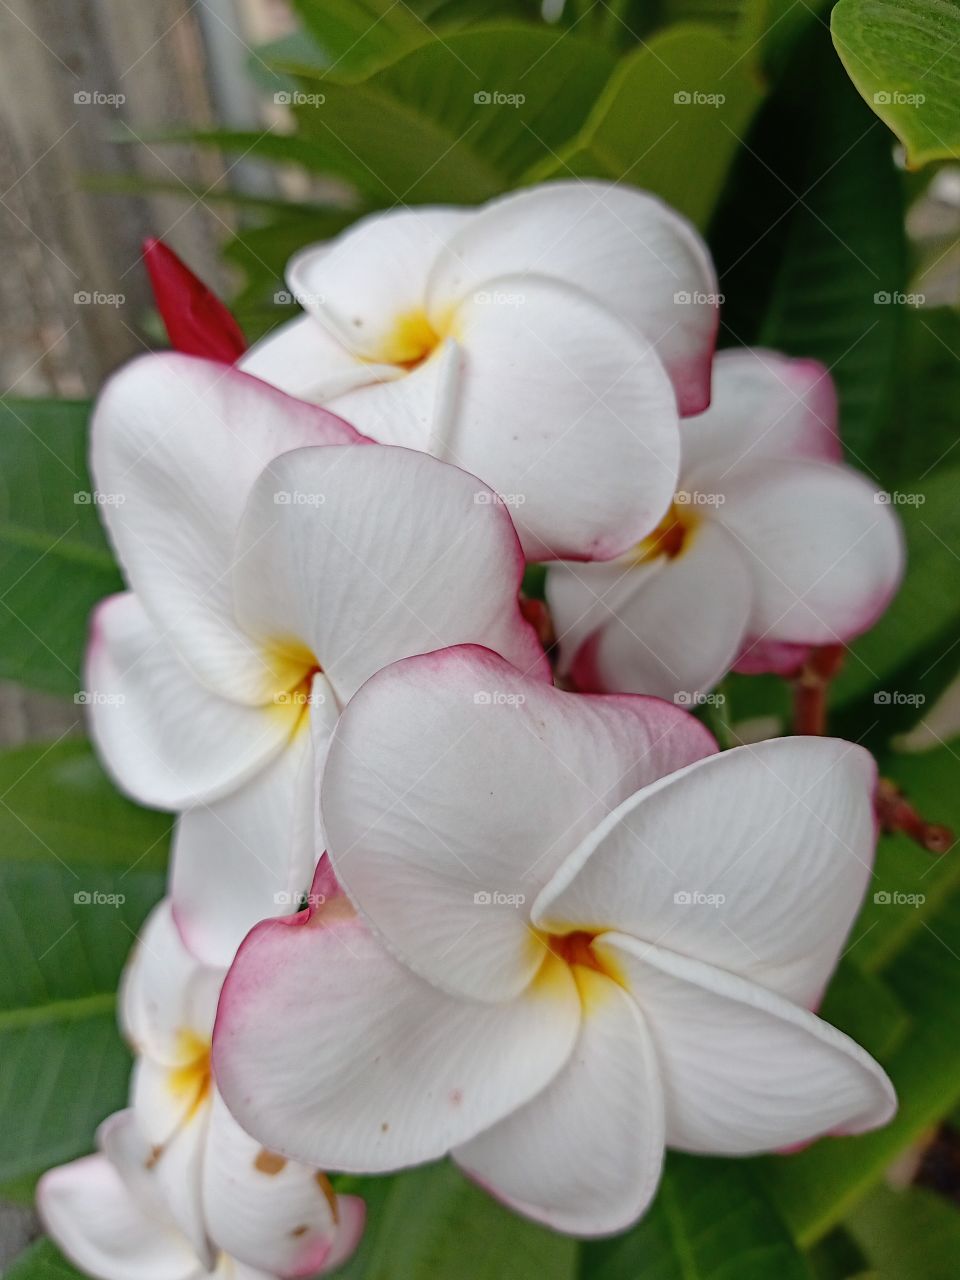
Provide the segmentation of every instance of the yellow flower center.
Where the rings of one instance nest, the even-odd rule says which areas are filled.
[[[675,558],[688,549],[698,521],[693,512],[686,507],[679,507],[673,502],[657,527],[634,547],[629,555],[632,564],[638,566],[649,563],[661,557]]]
[[[189,1121],[207,1100],[212,1086],[211,1043],[189,1030],[181,1030],[178,1034],[178,1055],[181,1059],[181,1065],[171,1069],[168,1075],[168,1084],[171,1092],[184,1109],[184,1122]]]

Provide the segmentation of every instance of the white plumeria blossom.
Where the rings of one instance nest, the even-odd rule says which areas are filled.
[[[224,1106],[211,1077],[210,1048],[217,999],[225,971],[200,964],[183,947],[167,901],[152,913],[124,976],[121,1022],[136,1054],[132,1108],[111,1117],[98,1131],[99,1153],[48,1172],[39,1186],[38,1205],[48,1231],[71,1261],[99,1280],[196,1280],[213,1275],[220,1280],[294,1280],[336,1268],[353,1252],[363,1231],[364,1203],[353,1196],[337,1197],[325,1175],[268,1151],[241,1129]]]
[[[843,643],[867,629],[886,608],[902,576],[904,558],[899,522],[868,479],[843,463],[838,435],[836,397],[830,377],[821,365],[754,349],[719,352],[714,364],[714,397],[709,410],[683,424],[680,478],[673,506],[656,532],[617,560],[601,565],[551,565],[547,581],[547,597],[560,642],[560,668],[580,689],[691,696],[714,686],[735,664],[745,671],[777,670],[787,673],[801,665],[806,646]]]
[[[430,452],[479,476],[511,504],[527,558],[608,559],[653,529],[669,503],[677,475],[678,415],[699,412],[710,402],[710,366],[718,320],[715,274],[706,247],[690,224],[654,197],[624,185],[558,181],[499,198],[478,209],[427,207],[370,214],[333,241],[302,250],[288,265],[288,285],[306,313],[274,331],[242,358],[239,366],[294,395],[330,406],[374,439]]]
[[[410,450],[373,445],[325,410],[291,398],[247,375],[208,361],[174,355],[145,357],[108,382],[93,417],[92,465],[97,488],[125,499],[104,508],[106,526],[131,591],[106,600],[95,615],[87,663],[87,686],[98,694],[90,706],[93,739],[117,784],[141,803],[183,812],[175,840],[171,889],[178,926],[195,953],[211,963],[228,964],[247,929],[267,914],[286,914],[309,883],[315,863],[315,757],[321,757],[340,708],[366,678],[395,659],[461,642],[481,642],[544,679],[550,677],[542,649],[519,610],[517,596],[524,560],[508,514],[489,489],[459,469]]]
[[[621,1231],[641,1214],[656,1190],[665,1145],[700,1152],[743,1154],[788,1147],[826,1133],[859,1132],[887,1122],[896,1107],[891,1085],[879,1066],[852,1041],[813,1015],[871,875],[875,768],[866,751],[835,740],[792,738],[718,754],[707,730],[680,709],[651,698],[568,694],[524,677],[496,655],[468,645],[400,662],[376,675],[355,695],[335,730],[322,787],[328,846],[315,883],[324,905],[285,921],[264,921],[245,941],[224,986],[213,1049],[218,1084],[239,1122],[278,1152],[332,1168],[376,1172],[453,1154],[466,1171],[514,1208],[559,1230],[587,1235]]]

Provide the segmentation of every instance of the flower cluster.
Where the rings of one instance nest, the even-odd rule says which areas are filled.
[[[843,643],[873,623],[897,587],[903,559],[897,519],[841,456],[830,375],[815,362],[744,349],[714,355],[718,290],[708,253],[693,229],[654,198],[623,186],[557,182],[469,210],[434,208],[374,215],[290,263],[289,286],[304,312],[248,351],[209,298],[170,320],[164,259],[152,250],[165,318],[187,353],[147,355],[116,374],[100,396],[91,431],[95,486],[125,497],[101,512],[129,590],[102,603],[92,623],[87,688],[93,738],[112,777],[135,800],[178,814],[168,894],[146,925],[123,984],[122,1025],[136,1056],[129,1109],[102,1126],[99,1154],[47,1174],[39,1198],[49,1230],[78,1265],[101,1280],[300,1277],[331,1269],[351,1254],[363,1228],[363,1203],[335,1193],[325,1171],[376,1174],[451,1155],[467,1173],[519,1212],[573,1235],[614,1233],[634,1223],[655,1194],[665,1148],[744,1155],[885,1124],[896,1106],[889,1081],[873,1059],[814,1014],[869,881],[875,837],[873,760],[857,745],[801,736],[720,751],[702,722],[681,707],[732,670],[794,673],[814,646]],[[557,639],[548,658],[519,593],[528,561],[548,561],[546,597]]]

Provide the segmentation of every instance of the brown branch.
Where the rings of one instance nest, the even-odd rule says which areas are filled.
[[[945,825],[930,823],[924,820],[893,781],[882,777],[878,783],[876,799],[876,811],[881,830],[886,834],[900,832],[931,853],[944,854],[951,848],[955,839],[953,831]]]
[[[794,733],[800,735],[822,735],[826,732],[827,712],[827,699],[830,682],[837,676],[842,665],[845,650],[843,645],[838,644],[812,649],[810,655],[793,682],[793,721]]]

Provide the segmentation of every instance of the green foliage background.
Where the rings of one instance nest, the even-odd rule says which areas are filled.
[[[875,702],[880,689],[920,695],[928,707],[956,675],[960,653],[960,319],[954,309],[916,309],[881,300],[924,288],[904,235],[906,210],[960,143],[960,11],[953,0],[841,0],[832,13],[822,0],[573,0],[552,23],[528,0],[297,0],[301,33],[258,51],[250,68],[267,94],[291,94],[292,131],[166,135],[339,181],[341,194],[302,203],[254,200],[226,254],[245,279],[233,306],[251,339],[290,314],[274,301],[289,254],[373,210],[429,202],[473,203],[545,178],[594,176],[651,189],[689,215],[709,238],[725,293],[721,345],[762,344],[825,361],[839,385],[847,454],[882,488],[923,498],[901,508],[911,558],[906,584],[885,619],[854,645],[831,695],[831,729],[868,745],[926,818],[960,827],[960,739],[907,755],[896,744],[919,715],[915,707]],[[932,857],[900,836],[882,838],[873,889],[923,897],[919,906],[867,902],[828,994],[824,1013],[883,1061],[901,1096],[899,1117],[883,1132],[819,1142],[800,1154],[737,1162],[671,1156],[654,1210],[624,1237],[579,1246],[511,1216],[444,1164],[385,1179],[340,1179],[369,1199],[371,1225],[360,1252],[342,1273],[354,1280],[798,1280],[948,1278],[960,1271],[960,1211],[947,1199],[915,1187],[896,1193],[883,1184],[885,1169],[960,1108],[960,859]],[[116,983],[134,934],[162,888],[171,818],[138,809],[115,793],[85,742],[71,739],[0,755],[0,1056],[4,1064],[0,1181],[6,1194],[27,1197],[43,1169],[88,1151],[97,1122],[125,1102],[128,1057],[115,1028]],[[85,462],[86,404],[0,400],[0,677],[70,698],[82,685],[82,649],[90,607],[120,584],[90,497]],[[729,678],[727,717],[784,716],[784,686],[772,678]],[[76,1274],[48,1242],[39,1242],[9,1270],[10,1280],[63,1280]],[[76,894],[121,894],[123,905],[90,911]],[[474,101],[478,94],[523,95],[521,104]],[[895,160],[895,134],[909,167],[929,166],[913,175]]]

